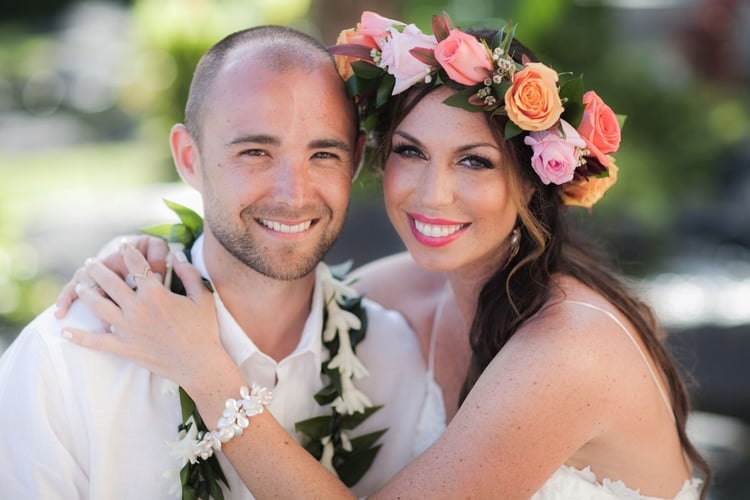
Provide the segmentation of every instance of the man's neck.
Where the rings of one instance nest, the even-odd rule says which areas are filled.
[[[204,242],[204,261],[213,285],[227,310],[260,351],[277,361],[281,360],[293,352],[300,340],[310,309],[315,283],[315,271],[298,280],[285,281],[269,278],[248,267],[231,255],[213,239],[207,237]]]

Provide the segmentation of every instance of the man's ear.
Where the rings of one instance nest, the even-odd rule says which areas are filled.
[[[352,180],[356,179],[361,170],[363,166],[362,164],[364,153],[366,135],[363,131],[359,131],[356,140],[355,144],[355,148],[353,157],[354,165],[354,172]]]
[[[185,183],[202,193],[202,175],[199,154],[197,144],[188,131],[184,124],[175,124],[170,131],[170,144],[173,160],[178,173]]]

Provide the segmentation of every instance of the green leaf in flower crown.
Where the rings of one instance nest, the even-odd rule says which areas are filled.
[[[385,73],[379,86],[377,91],[375,103],[376,107],[380,107],[387,102],[391,98],[394,86],[395,86],[395,79],[392,75]]]
[[[500,100],[504,103],[504,98],[507,91],[513,84],[509,81],[504,81],[500,83],[492,85],[493,93]]]
[[[374,64],[363,61],[354,61],[351,65],[353,71],[355,75],[361,78],[366,79],[376,79],[384,74],[384,70]]]
[[[627,115],[617,114],[616,113],[616,118],[621,129],[623,128],[627,118]]]
[[[331,434],[332,430],[333,417],[329,415],[314,417],[295,423],[295,430],[304,434],[312,440],[319,440]]]
[[[472,112],[480,111],[484,108],[477,106],[470,103],[470,98],[477,93],[477,87],[470,87],[455,93],[444,100],[443,103],[447,105],[460,108]]]
[[[355,75],[353,75],[347,79],[345,83],[348,98],[353,98],[360,94],[359,87],[359,78]]]
[[[367,407],[364,412],[356,412],[350,415],[342,415],[340,421],[340,426],[342,429],[346,429],[350,430],[355,428],[383,407],[383,405],[380,405],[372,407]]]
[[[584,91],[583,79],[581,75],[574,77],[564,74],[560,76],[560,89],[559,93],[560,97],[563,101],[564,111],[561,118],[565,120],[575,128],[579,126],[585,108],[582,102]]]
[[[504,138],[507,140],[512,138],[520,134],[524,133],[524,130],[522,129],[511,120],[508,120],[505,127],[504,134]]]

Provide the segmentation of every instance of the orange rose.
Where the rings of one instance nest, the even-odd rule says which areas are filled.
[[[509,118],[522,129],[528,131],[542,131],[550,128],[558,121],[563,111],[563,107],[557,88],[558,75],[555,71],[540,63],[527,63],[523,69],[515,74],[513,78],[513,84],[507,91],[504,98],[506,111]]]
[[[602,198],[608,189],[616,183],[617,179],[618,169],[614,162],[613,158],[609,157],[608,177],[591,177],[587,179],[575,180],[569,182],[561,186],[561,196],[564,204],[570,206],[578,206],[586,208],[590,208]]]
[[[351,28],[341,31],[336,41],[336,45],[349,44],[356,44],[365,46],[372,49],[378,47],[372,37],[360,34],[357,29]],[[338,55],[334,55],[335,64],[339,74],[344,81],[348,80],[353,75],[353,71],[351,67],[351,63],[356,60],[363,60],[356,57]]]

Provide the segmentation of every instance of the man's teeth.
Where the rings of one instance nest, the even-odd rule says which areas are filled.
[[[260,222],[265,226],[278,232],[285,233],[297,233],[305,231],[311,226],[312,221],[307,221],[299,224],[291,225],[284,224],[269,220],[261,219]]]
[[[415,226],[418,232],[429,237],[446,237],[456,232],[462,228],[464,224],[448,225],[440,225],[428,224],[415,220]]]

